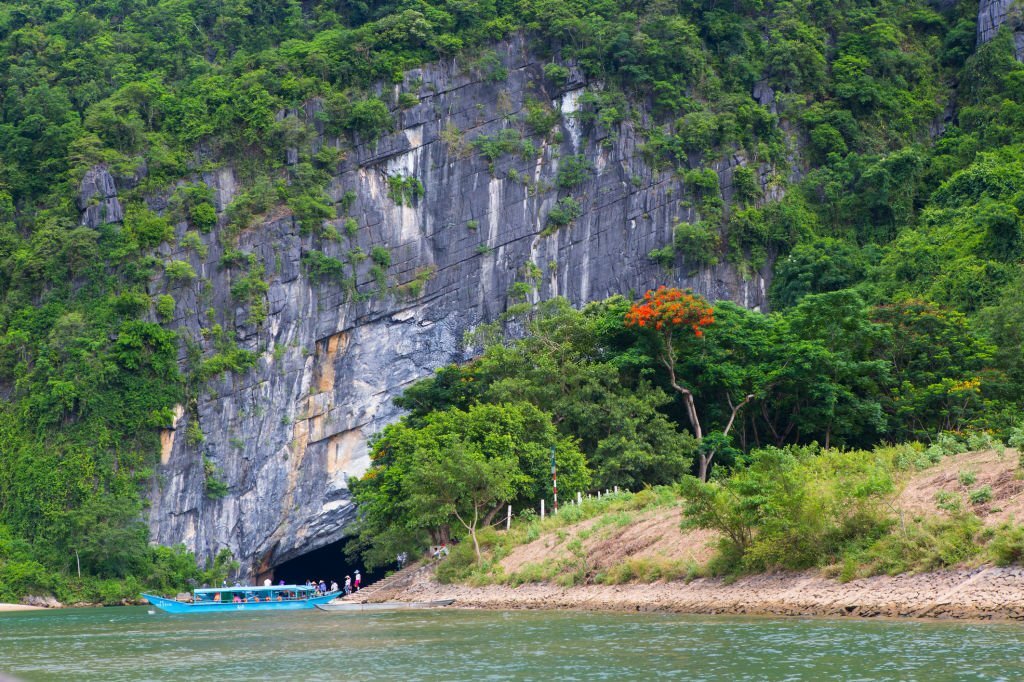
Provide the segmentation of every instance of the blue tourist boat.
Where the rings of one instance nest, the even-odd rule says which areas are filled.
[[[193,613],[313,609],[317,605],[326,604],[341,595],[340,590],[321,594],[313,586],[293,585],[278,585],[274,586],[240,586],[217,588],[194,589],[192,602],[175,600],[145,593],[141,594],[150,604],[170,613]]]

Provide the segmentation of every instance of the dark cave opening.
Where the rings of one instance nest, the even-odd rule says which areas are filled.
[[[396,567],[383,567],[368,572],[360,561],[350,561],[343,552],[345,540],[340,540],[288,560],[274,567],[272,578],[273,582],[277,583],[283,580],[286,584],[304,584],[308,581],[318,581],[323,580],[329,585],[332,580],[343,586],[346,574],[354,578],[355,571],[359,570],[362,577],[362,585],[366,586],[384,577],[388,570],[392,570]]]

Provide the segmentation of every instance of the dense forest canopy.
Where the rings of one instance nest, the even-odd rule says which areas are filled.
[[[138,488],[153,475],[160,427],[212,376],[249,367],[255,357],[233,345],[229,330],[213,324],[204,348],[189,347],[185,367],[176,362],[182,339],[164,326],[173,297],[150,298],[145,285],[161,271],[154,249],[171,238],[178,221],[228,242],[270,205],[285,202],[307,230],[334,211],[322,191],[343,149],[308,154],[312,122],[277,115],[318,97],[324,103],[318,121],[346,144],[386,134],[401,103],[386,86],[423,62],[453,57],[499,81],[504,77],[493,44],[518,32],[549,62],[544,76],[558,84],[577,66],[591,85],[578,116],[583,123],[613,132],[625,123],[638,129],[647,162],[685,179],[700,220],[676,227],[673,243],[650,255],[668,269],[727,260],[747,273],[778,256],[770,297],[776,314],[764,315],[721,302],[703,340],[681,346],[675,371],[692,385],[710,436],[695,442],[679,396],[665,383],[650,336],[622,326],[627,301],[612,299],[583,314],[560,310],[534,316],[531,340],[491,344],[476,364],[447,370],[402,398],[412,414],[378,443],[398,438],[401,429],[441,431],[452,409],[470,416],[477,401],[558,425],[542,442],[568,438],[589,462],[579,481],[633,486],[670,482],[689,471],[698,449],[713,447],[725,468],[755,445],[820,442],[864,446],[884,440],[927,439],[943,429],[1006,432],[1016,424],[1024,383],[1021,213],[1024,209],[1024,66],[1016,61],[1010,28],[976,49],[977,3],[886,0],[562,0],[349,2],[244,0],[17,0],[0,5],[0,390],[0,584],[49,587],[48,575],[152,576],[169,560],[146,548]],[[123,223],[83,227],[76,202],[80,181],[98,163],[125,179]],[[231,162],[250,190],[220,218],[197,172]],[[745,158],[727,203],[709,163],[737,152]],[[254,268],[232,294],[251,304],[265,283]],[[756,396],[718,442],[733,401]],[[186,280],[196,275],[184,262],[168,265],[164,276]],[[150,211],[145,198],[168,194],[167,210]],[[288,148],[305,149],[299,164],[285,165]],[[769,178],[772,200],[765,199],[757,167]],[[539,339],[554,339],[542,354],[530,349]],[[487,450],[467,440],[465,456]]]

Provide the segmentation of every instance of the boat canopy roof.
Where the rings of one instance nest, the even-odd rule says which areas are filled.
[[[285,591],[311,592],[315,590],[314,586],[299,585],[284,585],[256,586],[245,585],[241,586],[234,586],[211,588],[202,588],[193,590],[193,594],[209,594],[235,591],[258,592]]]

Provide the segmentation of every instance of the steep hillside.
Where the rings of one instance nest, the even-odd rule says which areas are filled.
[[[478,353],[464,333],[558,295],[576,305],[668,284],[762,311],[794,307],[806,295],[851,288],[870,303],[920,297],[985,319],[1000,377],[976,390],[978,403],[1011,405],[1019,392],[1001,378],[1024,375],[1016,336],[1021,192],[1018,10],[1011,2],[607,2],[254,2],[7,3],[0,11],[0,257],[0,390],[0,525],[33,547],[38,565],[120,578],[149,571],[145,541],[184,545],[206,561],[227,548],[250,577],[341,537],[354,515],[347,482],[368,468],[367,440],[401,413],[391,400],[417,379]],[[974,384],[949,381],[934,405]]]

